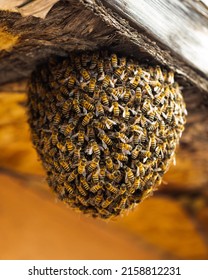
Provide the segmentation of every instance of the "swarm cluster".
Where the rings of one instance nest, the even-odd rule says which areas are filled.
[[[51,58],[48,63],[40,66],[33,72],[29,86],[28,104],[29,112],[29,122],[32,133],[32,139],[45,168],[49,185],[57,193],[59,198],[71,206],[95,217],[107,218],[118,215],[138,203],[150,194],[161,183],[161,179],[174,157],[175,149],[184,128],[186,109],[179,86],[174,80],[174,72],[163,70],[158,66],[140,65],[137,61],[103,51],[99,52],[85,52],[71,55],[65,59]]]

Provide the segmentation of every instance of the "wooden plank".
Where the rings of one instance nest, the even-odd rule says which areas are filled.
[[[129,20],[129,22],[134,24],[138,29],[143,29],[156,39],[178,55],[189,64],[208,76],[208,18],[202,15],[200,11],[195,9],[190,4],[194,1],[166,0],[142,0],[138,1],[132,0],[102,0],[103,4],[108,4],[115,11],[125,18]],[[204,10],[208,12],[208,8]]]

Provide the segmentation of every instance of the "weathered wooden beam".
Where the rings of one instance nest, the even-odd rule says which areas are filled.
[[[159,40],[154,40],[152,34],[142,31],[142,26],[139,27],[131,26],[132,22],[130,23],[116,13],[116,1],[111,1],[112,10],[103,5],[108,1],[90,0],[82,0],[60,1],[53,6],[45,18],[41,5],[42,1],[38,0],[24,4],[24,1],[18,1],[18,11],[24,15],[23,9],[29,10],[30,5],[34,5],[34,10],[30,9],[38,16],[37,3],[43,12],[42,18],[31,16],[23,16],[20,14],[7,11],[0,11],[0,15],[1,25],[0,30],[1,39],[5,37],[10,38],[11,44],[6,43],[0,44],[0,83],[10,82],[25,77],[27,78],[37,63],[42,62],[52,54],[64,56],[69,52],[73,50],[93,50],[104,46],[113,51],[121,52],[127,55],[132,55],[141,61],[147,61],[150,63],[159,63],[171,69],[175,70],[178,74],[178,78],[181,78],[183,86],[187,86],[187,82],[194,84],[201,90],[208,91],[208,82],[206,76],[189,65],[186,59],[180,57],[169,47]],[[16,40],[12,41],[12,36],[15,36]],[[51,2],[51,7],[54,1],[46,1]],[[46,5],[46,10],[50,7]]]

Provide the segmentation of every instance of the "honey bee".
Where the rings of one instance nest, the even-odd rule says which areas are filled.
[[[85,170],[87,162],[87,160],[85,159],[83,159],[79,161],[78,168],[78,174],[81,174],[85,176],[86,174],[86,170]]]
[[[118,142],[117,147],[122,150],[123,153],[127,153],[130,154],[131,149],[132,151],[132,146],[129,144],[123,143],[119,143]]]
[[[99,54],[98,52],[94,52],[92,55],[91,64],[90,65],[90,69],[93,69],[97,66],[98,62]]]
[[[74,62],[75,66],[77,69],[77,70],[81,70],[81,60],[79,56],[75,56],[74,58]]]
[[[112,101],[112,107],[109,109],[110,111],[113,110],[113,113],[114,117],[118,117],[120,112],[118,102],[114,101],[113,103]]]
[[[76,161],[78,161],[80,159],[80,155],[81,147],[76,147],[74,150],[74,155],[73,159]]]
[[[126,104],[129,100],[131,96],[131,91],[128,87],[125,91],[124,96],[123,94],[123,99]]]
[[[84,108],[90,111],[93,111],[94,109],[94,105],[93,105],[87,101],[86,100],[82,100],[81,103]]]
[[[96,79],[97,78],[93,77],[90,79],[89,86],[89,92],[92,93],[95,89],[96,83]]]
[[[64,78],[68,78],[73,70],[71,66],[67,66],[67,68],[64,74]]]
[[[99,130],[100,129],[104,130],[106,126],[105,125],[103,122],[95,121],[93,123],[94,128],[97,128]]]
[[[131,169],[132,168],[126,167],[125,174],[125,182],[131,181],[129,182],[133,183],[134,181],[134,175]]]
[[[123,154],[114,152],[113,154],[112,152],[112,156],[117,160],[122,161],[128,161],[128,156],[124,155]]]
[[[147,83],[146,82],[143,88],[144,91],[148,93],[151,97],[152,98],[153,97],[152,92],[152,90],[149,84]]]
[[[101,59],[99,59],[97,63],[98,71],[98,73],[102,73],[104,70],[104,61]]]
[[[123,133],[119,132],[115,132],[114,137],[115,135],[115,139],[116,138],[123,142],[124,143],[125,143],[129,142],[129,138]]]
[[[99,170],[95,170],[97,171],[93,171],[92,174],[92,179],[93,183],[98,183],[99,179]]]
[[[84,177],[81,177],[80,180],[81,185],[82,185],[85,190],[89,190],[90,188],[90,187],[87,181]]]
[[[100,103],[96,104],[96,116],[103,116],[104,114],[104,109],[101,103],[99,102]]]
[[[112,145],[113,143],[111,139],[103,132],[100,132],[98,135],[98,136],[104,143],[108,145]]]
[[[84,206],[88,206],[88,202],[83,196],[79,195],[78,195],[76,197],[79,202]]]
[[[57,146],[57,147],[61,152],[65,152],[66,150],[65,144],[64,146],[62,143],[58,142],[56,146]]]
[[[59,124],[61,121],[61,116],[59,112],[58,111],[54,117],[53,121],[54,125],[59,125]]]
[[[125,121],[128,121],[130,117],[130,112],[128,107],[126,106],[124,109],[123,114],[122,115]]]
[[[138,76],[136,76],[133,78],[132,79],[130,82],[130,86],[135,89],[139,84],[140,80],[140,77]]]
[[[79,185],[76,185],[77,188],[79,192],[82,196],[87,196],[87,192],[86,191],[82,186],[78,184]]]
[[[82,126],[84,126],[88,125],[91,120],[93,117],[93,113],[89,112],[88,114],[87,112],[87,116],[86,114],[82,121]]]
[[[64,160],[60,160],[59,162],[60,164],[66,172],[69,172],[70,170],[70,165],[65,162]]]
[[[142,92],[140,87],[137,87],[135,93],[135,101],[134,99],[135,103],[136,103],[140,104],[142,99]]]
[[[108,85],[110,84],[110,76],[108,75],[106,75],[102,82],[102,86],[105,88],[109,86]]]
[[[93,186],[90,188],[90,191],[93,193],[95,193],[102,189],[102,185],[101,184],[97,184]]]
[[[167,110],[167,122],[170,123],[173,117],[173,109],[170,105]]]
[[[69,152],[72,152],[74,150],[75,146],[72,141],[68,138],[66,140],[66,147]]]
[[[173,84],[174,82],[174,73],[172,70],[168,72],[167,75],[167,81],[169,84]]]
[[[74,130],[75,126],[73,123],[69,123],[71,124],[63,125],[61,126],[60,131],[66,136],[72,135],[71,134],[73,130]]]
[[[155,76],[156,80],[159,80],[163,82],[164,80],[163,74],[161,69],[160,66],[157,65],[155,69]]]
[[[69,194],[70,195],[72,195],[74,191],[73,187],[66,182],[64,182],[64,187]]]
[[[79,103],[77,99],[73,99],[73,101],[72,102],[74,111],[78,114],[82,113],[81,112],[79,105]]]
[[[142,111],[143,113],[147,113],[150,109],[151,111],[151,102],[149,98],[145,100],[142,107]]]
[[[126,57],[121,57],[119,60],[120,66],[125,67],[126,65]]]
[[[99,192],[98,190],[98,194],[95,196],[94,201],[95,205],[99,205],[103,199],[103,197]]]
[[[113,199],[109,197],[104,201],[103,201],[101,205],[103,208],[107,208],[113,201]]]
[[[157,141],[155,136],[153,134],[150,138],[150,148],[153,150],[155,150],[157,145]]]
[[[73,170],[70,174],[68,178],[68,182],[71,182],[76,179],[77,175],[77,170]]]
[[[124,76],[124,71],[123,67],[118,67],[120,68],[116,68],[114,71],[114,76],[122,80],[123,80]]]
[[[119,193],[118,192],[118,188],[114,187],[112,184],[108,183],[106,183],[106,189],[111,192],[115,194]]]
[[[64,102],[64,104],[62,108],[62,113],[65,115],[63,116],[69,117],[69,112],[72,105],[72,104],[71,100],[66,100],[68,101]]]
[[[101,101],[105,106],[109,106],[109,101],[106,93],[104,92],[102,92],[101,97]]]
[[[145,163],[147,159],[151,157],[152,153],[150,151],[146,150],[142,150],[140,151],[141,155],[145,158],[143,158],[143,162]]]
[[[110,171],[114,170],[113,169],[113,162],[110,156],[107,156],[105,159],[106,164],[106,168]]]
[[[98,157],[100,156],[100,150],[99,146],[96,141],[92,140],[94,141],[91,141],[92,150],[94,154]]]
[[[98,166],[100,159],[99,157],[94,157],[96,158],[92,159],[88,166],[88,171],[91,172],[98,167]]]
[[[90,80],[90,76],[89,72],[85,69],[82,68],[80,71],[80,73],[82,76],[86,81]]]
[[[119,190],[119,194],[122,195],[126,192],[126,188],[125,184],[122,184]]]
[[[69,92],[68,91],[67,87],[63,85],[62,85],[59,90],[60,90],[60,92],[67,96]]]
[[[67,82],[68,88],[72,88],[74,85],[76,81],[76,79],[75,74],[71,74],[68,80],[68,84]]]
[[[61,169],[58,162],[54,161],[53,164],[56,170],[61,173]]]
[[[96,101],[100,99],[100,89],[95,88],[93,96],[93,100],[94,100]]]
[[[57,144],[59,140],[58,139],[58,133],[54,132],[53,132],[51,136],[51,141],[54,146],[56,146],[56,144]],[[33,138],[34,140],[34,135]]]
[[[95,138],[95,132],[93,127],[89,127],[88,125],[87,130],[87,137],[89,138],[93,138],[91,139]]]
[[[139,162],[135,165],[137,166],[136,176],[138,176],[143,177],[145,174],[145,168],[143,163]]]
[[[114,69],[115,68],[118,66],[118,59],[116,54],[112,54],[111,57],[111,63]]]

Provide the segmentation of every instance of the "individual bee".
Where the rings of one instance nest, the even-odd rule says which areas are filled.
[[[131,96],[131,90],[128,88],[127,88],[124,93],[123,98],[124,102],[126,103],[130,100]]]
[[[105,186],[107,190],[115,194],[119,193],[118,192],[118,188],[114,187],[112,184],[108,183],[106,183],[106,186]]]
[[[67,161],[61,160],[59,162],[60,164],[66,172],[69,172],[70,171],[70,167],[72,167],[67,163],[65,162]]]
[[[79,56],[75,56],[74,58],[74,62],[75,66],[77,69],[77,70],[81,70],[81,60]]]
[[[90,93],[94,92],[96,84],[96,79],[97,78],[93,77],[90,79],[89,86],[89,91]]]
[[[113,126],[114,125],[118,124],[114,121],[110,119],[105,116],[102,116],[101,119],[102,123],[104,124],[103,129],[108,128],[106,129],[111,129]]]
[[[70,111],[72,104],[71,100],[66,100],[68,101],[65,101],[62,108],[62,112],[64,115],[64,116],[68,118],[69,116]]]
[[[141,188],[141,178],[140,177],[136,177],[134,181],[133,186],[134,190],[136,190],[140,188]]]
[[[135,91],[135,95],[134,102],[138,104],[140,104],[142,99],[142,92],[140,87],[137,87]]]
[[[109,106],[109,101],[106,93],[103,91],[101,94],[101,102],[104,104],[102,105]]]
[[[69,152],[72,152],[74,150],[75,146],[72,141],[68,138],[66,140],[66,147]]]
[[[112,171],[113,169],[113,162],[110,156],[108,156],[105,158],[106,166],[107,170]]]
[[[86,53],[82,53],[81,57],[81,61],[83,66],[86,67],[88,62],[90,62],[90,60],[91,60],[89,55]]]
[[[126,57],[121,57],[119,60],[119,62],[120,66],[125,67],[126,65]]]
[[[67,96],[69,92],[68,91],[67,87],[63,85],[62,85],[59,90],[60,90],[61,93]]]
[[[121,184],[121,186],[119,190],[119,194],[122,195],[126,192],[126,185],[125,184]]]
[[[99,157],[96,157],[92,159],[88,166],[88,171],[91,172],[98,167],[100,159]]]
[[[76,79],[75,74],[72,73],[69,78],[68,81],[67,86],[68,84],[68,88],[72,88],[74,85],[76,81]]]
[[[99,146],[96,141],[92,140],[91,142],[92,152],[96,155],[94,156],[99,157],[100,155],[100,150]]]
[[[104,201],[103,201],[101,205],[103,209],[104,208],[107,208],[113,201],[113,199],[109,197]]]
[[[147,113],[150,109],[151,111],[151,102],[149,98],[145,99],[145,100],[142,107],[142,112],[145,113]]]
[[[86,137],[88,137],[90,140],[90,138],[94,139],[95,137],[95,132],[93,127],[89,126],[87,126],[87,130]]]
[[[134,182],[134,175],[131,169],[132,168],[126,167],[125,172],[125,180],[126,184],[128,181],[132,183]]]
[[[168,106],[167,113],[167,122],[170,123],[171,123],[171,121],[173,117],[173,110],[172,106]]]
[[[104,70],[104,61],[101,59],[99,59],[97,63],[98,71],[98,73],[102,73]]]
[[[98,52],[94,52],[92,55],[91,63],[89,68],[92,69],[93,69],[97,66],[98,62],[99,54]],[[101,72],[103,72],[102,70]]]
[[[84,108],[90,111],[93,111],[94,109],[94,105],[93,105],[87,101],[86,100],[82,100],[81,103]]]
[[[56,146],[61,152],[65,152],[66,150],[65,144],[64,146],[61,142],[58,142]]]
[[[128,107],[126,105],[125,107],[122,115],[125,121],[127,122],[129,120],[130,116],[130,111]]]
[[[93,100],[96,101],[100,99],[100,89],[95,88],[93,95]]]
[[[120,171],[119,170],[115,170],[113,173],[109,173],[108,171],[107,176],[109,179],[118,183],[121,181],[122,177],[122,175]]]
[[[81,128],[78,132],[78,143],[81,145],[84,143],[85,131],[82,129]]]
[[[106,75],[103,80],[102,82],[102,86],[105,88],[109,86],[110,82],[110,76],[108,75]]]
[[[80,155],[81,147],[77,147],[74,149],[74,153],[73,160],[76,161],[80,160]]]
[[[61,121],[61,116],[59,112],[58,111],[54,117],[53,121],[54,125],[59,125],[59,124]]]
[[[112,54],[111,57],[111,63],[114,69],[115,68],[118,66],[118,59],[116,54]]]
[[[168,72],[167,75],[167,79],[166,79],[169,84],[174,84],[174,73],[172,70]]]
[[[95,205],[99,205],[103,199],[103,194],[102,196],[101,191],[98,191],[97,195],[94,197],[94,201]]]
[[[100,129],[104,130],[106,126],[105,123],[98,121],[95,120],[93,123],[94,128],[98,129],[99,131]]]
[[[99,181],[99,169],[96,170],[92,172],[92,178],[91,176],[92,179],[93,184],[94,183],[98,183]]]
[[[157,65],[155,69],[155,79],[158,80],[162,81],[163,83],[164,79],[163,74],[161,69],[159,65]]]
[[[150,149],[155,150],[157,145],[157,141],[155,135],[153,135],[155,134],[151,135],[150,140]]]
[[[93,114],[94,113],[91,112],[87,113],[87,116],[86,114],[82,121],[82,126],[84,126],[88,125],[92,118],[93,118]]]
[[[147,94],[148,92],[148,96],[149,94],[151,98],[153,98],[152,91],[152,90],[149,84],[147,83],[145,83],[144,87],[143,85],[143,89]]]
[[[113,109],[113,113],[114,117],[118,117],[120,112],[118,102],[114,101],[113,103],[112,101],[112,107],[109,109],[110,113]]]
[[[145,165],[143,163],[139,162],[136,163],[137,168],[136,175],[137,176],[143,177],[145,174],[146,170],[145,169]]]
[[[98,133],[98,137],[106,144],[108,145],[112,145],[113,143],[111,139],[103,132],[99,132],[101,133]]]
[[[129,142],[129,138],[123,133],[119,132],[115,132],[114,135],[114,137],[118,139],[124,143],[125,143]]]
[[[143,163],[144,163],[148,160],[147,159],[151,157],[152,153],[148,150],[141,150],[140,153],[142,155],[143,159]]]
[[[122,210],[126,208],[126,205],[127,199],[128,198],[125,197],[121,198],[121,200],[118,205],[118,208]]]
[[[60,127],[60,131],[66,136],[72,135],[71,134],[74,129],[75,127],[76,126],[72,123],[68,123],[70,124],[63,125]]]
[[[56,170],[61,173],[62,170],[61,169],[58,162],[54,161],[53,164]]]
[[[76,195],[77,200],[84,206],[88,206],[88,202],[85,197],[84,197],[80,195]]]
[[[100,166],[100,171],[99,175],[101,180],[104,180],[106,172],[106,170],[105,166]]]
[[[73,187],[66,182],[64,182],[64,187],[69,194],[70,195],[71,195],[75,192],[74,191]]]
[[[86,177],[80,177],[80,182],[82,186],[85,190],[89,190],[90,188],[90,187],[86,179],[84,178]]]
[[[82,174],[84,177],[86,174],[86,170],[87,160],[83,158],[83,159],[79,161],[78,166],[78,174]]]
[[[73,101],[72,102],[74,111],[78,114],[82,113],[81,112],[78,100],[77,99],[73,99]]]
[[[86,101],[90,103],[94,103],[94,98],[91,97],[87,94],[85,93],[84,92],[83,97]]]
[[[58,139],[58,133],[54,132],[53,132],[51,136],[51,141],[54,146],[56,146],[56,144],[57,144],[59,140]],[[34,140],[34,135],[33,138]]]
[[[64,77],[65,79],[68,78],[73,70],[71,66],[68,65],[66,70],[64,74]]]
[[[96,105],[96,116],[103,116],[104,114],[104,109],[101,103],[99,101]]]
[[[76,179],[77,175],[77,170],[73,170],[70,174],[68,178],[68,182],[71,182]]]
[[[135,77],[131,79],[130,84],[131,87],[135,89],[139,84],[140,80],[140,77],[139,76],[135,76]]]
[[[115,69],[114,72],[114,76],[117,78],[121,80],[123,80],[124,76],[124,71],[123,67],[119,67]]]
[[[82,196],[87,196],[87,192],[86,191],[81,185],[77,184],[76,186],[79,192]]]
[[[127,156],[123,154],[114,152],[113,154],[112,152],[112,155],[116,160],[121,161],[128,161],[128,156]]]
[[[95,185],[90,188],[90,191],[93,193],[95,193],[102,189],[102,185],[98,183],[98,184]]]
[[[122,143],[118,143],[116,146],[120,149],[121,149],[124,154],[126,153],[130,154],[131,149],[132,151],[132,146],[130,144]]]
[[[86,81],[90,80],[90,76],[89,72],[85,69],[82,68],[80,71],[80,73],[82,76]]]

